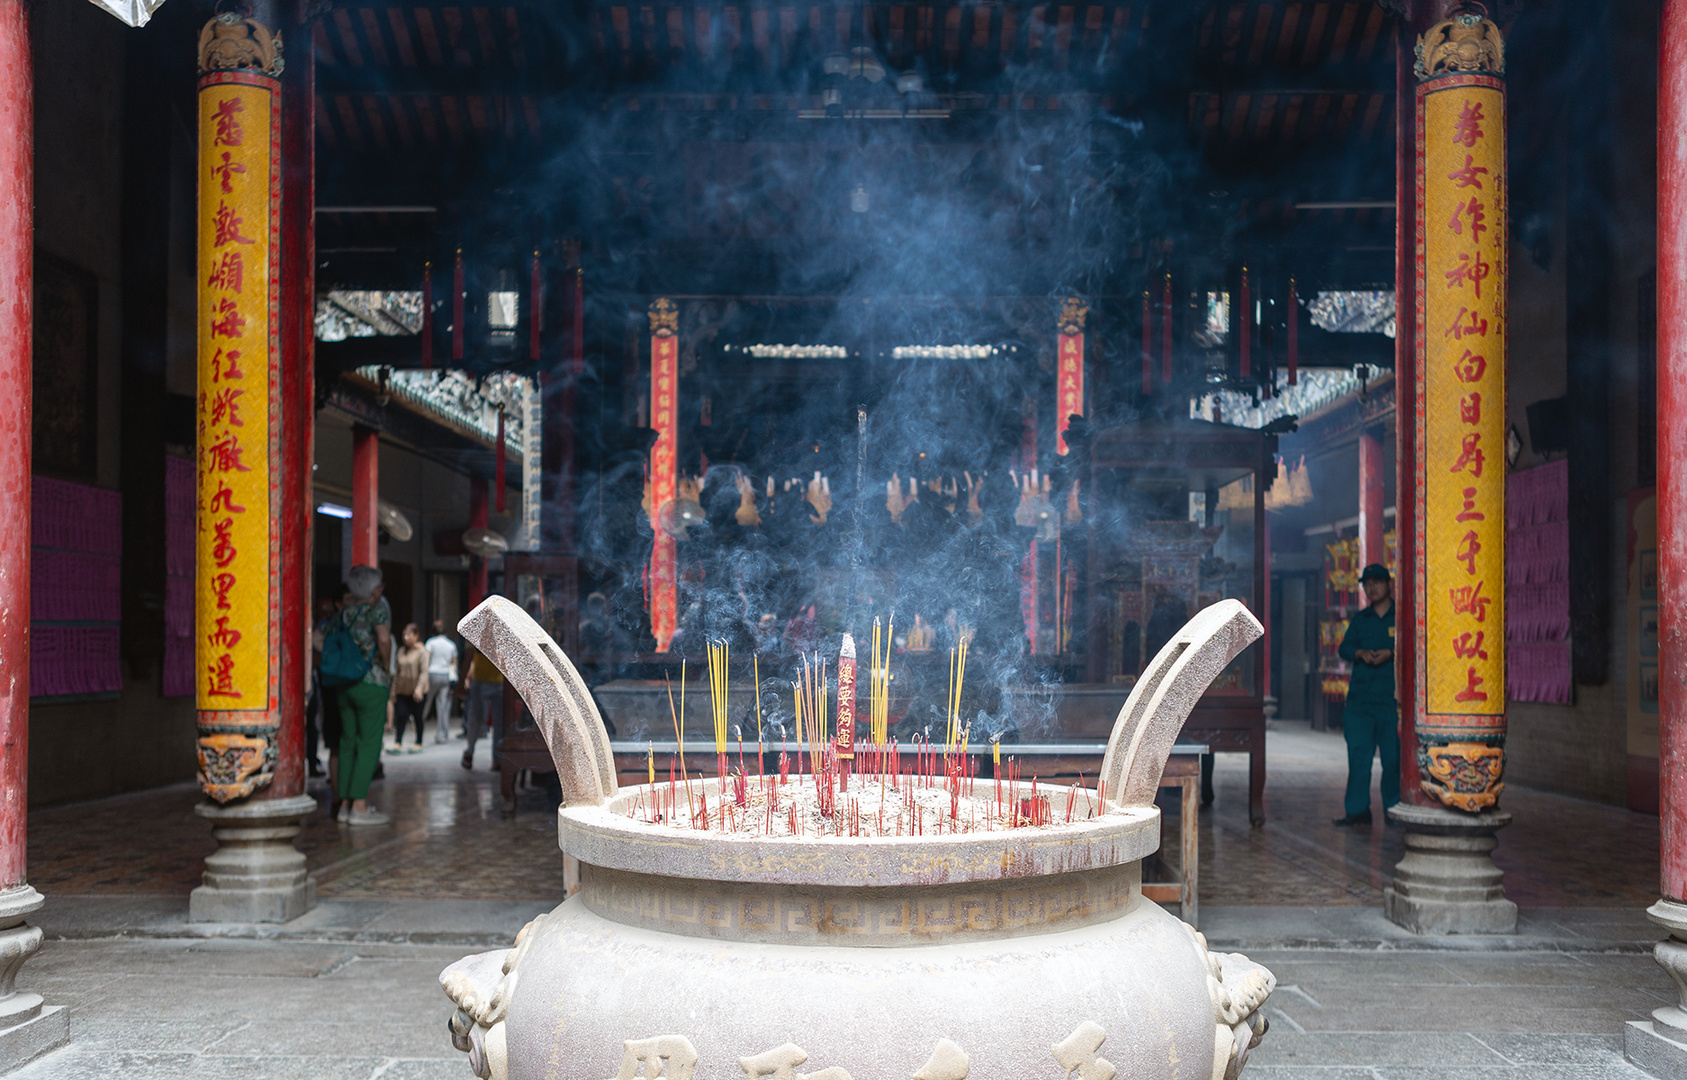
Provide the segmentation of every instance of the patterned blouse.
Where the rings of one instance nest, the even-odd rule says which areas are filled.
[[[386,606],[377,601],[349,605],[340,612],[340,619],[355,643],[370,662],[370,668],[363,678],[363,682],[383,687],[391,686],[392,678],[386,665],[381,662],[375,628],[379,626],[390,626],[391,616]]]

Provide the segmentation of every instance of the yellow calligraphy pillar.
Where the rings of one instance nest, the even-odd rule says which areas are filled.
[[[667,652],[677,629],[677,539],[662,527],[661,514],[677,497],[677,395],[678,387],[677,334],[678,318],[676,306],[667,298],[658,298],[648,308],[651,332],[651,380],[650,425],[658,437],[650,452],[649,505],[648,511],[653,532],[653,547],[648,572],[648,609],[657,652]]]
[[[196,634],[199,779],[206,794],[221,804],[266,787],[276,773],[279,718],[280,432],[279,272],[281,93],[280,41],[263,24],[229,13],[207,22],[199,43],[197,518]]]
[[[1416,475],[1419,509],[1416,519],[1416,626],[1397,629],[1417,634],[1416,746],[1423,790],[1446,807],[1477,814],[1494,808],[1500,794],[1506,724],[1505,545],[1508,183],[1503,48],[1498,28],[1478,12],[1468,10],[1433,26],[1419,41],[1417,103]]]

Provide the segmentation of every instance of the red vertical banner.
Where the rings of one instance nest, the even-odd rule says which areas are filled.
[[[1253,315],[1250,289],[1247,268],[1243,267],[1241,277],[1239,299],[1239,371],[1241,378],[1248,379],[1251,375],[1252,319]]]
[[[1169,271],[1164,278],[1162,302],[1162,382],[1169,385],[1172,381],[1174,357],[1173,304],[1172,279]]]
[[[1144,397],[1151,395],[1153,390],[1152,347],[1152,309],[1149,291],[1144,290],[1142,300],[1141,390]]]
[[[657,652],[668,652],[677,627],[677,566],[675,538],[661,528],[661,510],[675,499],[677,480],[677,308],[668,298],[658,298],[648,308],[651,332],[651,373],[650,426],[658,435],[650,452],[649,513],[654,538],[648,577],[649,615]]]
[[[1289,284],[1286,335],[1286,351],[1287,381],[1290,386],[1296,385],[1298,381],[1298,302],[1295,283],[1291,277]]]
[[[1084,415],[1084,331],[1087,314],[1087,304],[1077,297],[1065,299],[1060,313],[1057,382],[1057,428],[1056,449],[1058,454],[1064,455],[1070,452],[1064,437],[1072,415]]]

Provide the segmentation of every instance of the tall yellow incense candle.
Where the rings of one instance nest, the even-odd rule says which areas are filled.
[[[837,757],[841,762],[853,759],[857,662],[855,643],[852,635],[846,632],[842,638],[838,673],[837,714],[835,745]]]

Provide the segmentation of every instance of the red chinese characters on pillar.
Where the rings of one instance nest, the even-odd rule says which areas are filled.
[[[1412,702],[1418,749],[1458,741],[1482,741],[1504,732],[1506,651],[1505,478],[1509,178],[1506,159],[1506,109],[1503,82],[1487,73],[1463,71],[1426,76],[1416,89],[1415,234],[1416,245],[1414,482],[1419,516],[1415,524],[1416,675]],[[1448,796],[1445,783],[1425,773],[1422,787],[1434,799],[1469,812],[1485,802]]]
[[[198,543],[200,710],[261,709],[268,707],[268,637],[270,533],[269,473],[273,420],[269,394],[275,206],[273,139],[277,114],[270,84],[245,73],[207,75],[200,92],[199,211],[199,331],[198,458],[199,486]]]

